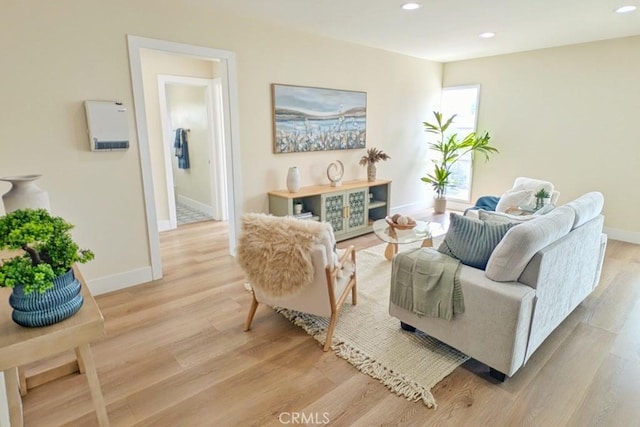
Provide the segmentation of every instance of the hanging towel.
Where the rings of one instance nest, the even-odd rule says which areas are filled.
[[[189,169],[190,167],[188,146],[187,135],[187,130],[181,128],[176,129],[176,133],[174,145],[175,151],[175,155],[178,161],[178,168],[183,169]]]

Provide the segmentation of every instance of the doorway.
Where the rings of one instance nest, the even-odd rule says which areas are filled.
[[[166,196],[161,198],[169,204],[165,210],[169,219],[158,217],[158,231],[172,230],[183,224],[204,220],[227,220],[228,216],[224,132],[224,115],[222,97],[222,80],[218,78],[202,78],[167,75],[159,75],[157,79],[160,105],[160,118],[162,133]],[[180,138],[180,132],[186,136],[188,168],[177,158],[176,138]]]
[[[240,154],[237,97],[236,62],[234,52],[133,36],[128,36],[129,54],[136,120],[146,212],[151,266],[153,280],[160,279],[162,275],[158,222],[158,215],[154,191],[160,181],[166,181],[166,176],[161,178],[153,174],[150,136],[153,132],[148,123],[143,78],[142,51],[148,50],[173,54],[181,57],[201,59],[218,62],[220,71],[220,101],[222,105],[223,121],[219,129],[223,134],[222,142],[225,167],[223,172],[226,184],[215,183],[225,199],[229,225],[229,247],[231,255],[235,255],[236,237],[239,231],[236,216],[241,210]],[[226,187],[220,190],[220,185]]]

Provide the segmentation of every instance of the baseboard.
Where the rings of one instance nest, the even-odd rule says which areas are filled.
[[[447,210],[460,211],[464,212],[468,208],[474,206],[468,202],[447,200]]]
[[[181,195],[177,195],[177,201],[182,204],[183,204],[208,215],[214,217],[214,208],[203,203],[187,197]]]
[[[392,215],[397,213],[408,214],[422,210],[423,210],[429,207],[426,203],[412,203],[390,208],[390,214]]]
[[[171,230],[175,228],[173,226],[172,228],[171,222],[170,220],[158,220],[158,231],[161,232]]]
[[[122,289],[144,283],[152,281],[152,271],[150,266],[124,272],[87,281],[87,284],[93,295],[97,295]]]
[[[420,203],[412,203],[394,207],[390,208],[390,214],[400,213],[405,215],[422,211],[428,209],[432,209],[434,204],[432,199],[426,202]],[[467,203],[461,202],[455,202],[447,201],[447,211],[464,212],[467,208],[472,206]]]
[[[623,230],[616,229],[608,227],[604,227],[603,232],[608,235],[609,239],[622,241],[636,244],[640,244],[640,232],[635,232]]]

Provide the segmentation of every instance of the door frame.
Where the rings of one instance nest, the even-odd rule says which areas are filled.
[[[162,278],[162,267],[159,236],[151,167],[148,128],[143,88],[141,50],[146,49],[204,59],[216,60],[220,61],[220,71],[222,87],[222,100],[224,115],[224,138],[226,167],[227,201],[229,217],[229,249],[232,256],[236,254],[236,237],[239,233],[239,222],[236,218],[242,211],[239,123],[237,71],[235,52],[136,36],[127,35],[131,76],[142,177],[149,245],[149,252],[153,281]]]
[[[205,92],[205,99],[209,129],[207,139],[208,154],[210,159],[208,166],[209,182],[209,191],[212,202],[212,209],[209,213],[216,220],[228,220],[227,209],[225,173],[226,167],[224,160],[224,122],[222,102],[222,80],[218,78],[204,78],[160,74],[158,78],[158,90],[160,102],[160,110],[163,140],[163,150],[165,165],[167,198],[169,211],[169,227],[164,229],[166,221],[159,221],[159,231],[177,229],[176,199],[174,188],[173,158],[172,151],[174,139],[174,131],[170,128],[171,120],[168,109],[166,93],[166,84],[173,84],[204,88]]]

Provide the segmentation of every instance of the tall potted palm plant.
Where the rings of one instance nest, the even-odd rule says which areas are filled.
[[[438,135],[438,141],[429,144],[429,148],[439,154],[433,161],[433,171],[420,179],[430,185],[435,192],[434,201],[434,213],[444,213],[446,209],[446,193],[447,189],[456,185],[452,175],[452,167],[459,159],[469,153],[482,153],[487,161],[490,154],[498,153],[497,149],[489,144],[490,137],[487,131],[482,136],[472,131],[461,140],[456,133],[447,135],[447,131],[455,119],[456,115],[443,119],[442,113],[435,111],[434,115],[436,119],[435,123],[423,122],[426,132]]]

